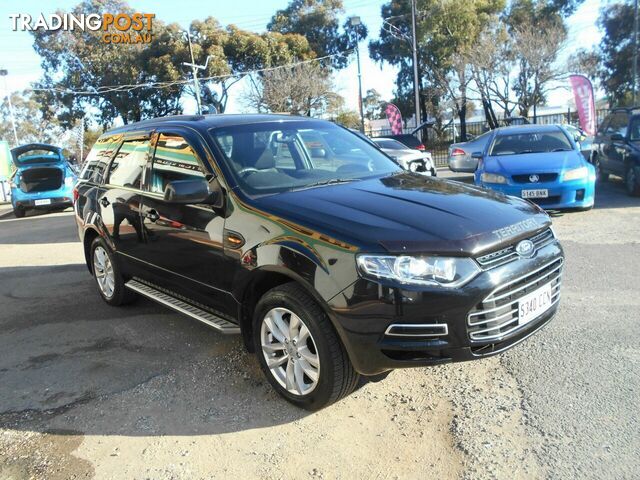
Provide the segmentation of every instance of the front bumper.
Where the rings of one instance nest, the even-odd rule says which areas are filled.
[[[527,198],[544,209],[555,209],[588,208],[594,206],[595,192],[595,179],[590,176],[586,179],[564,182],[508,184],[490,184],[480,182],[476,183],[480,186],[509,195],[522,198],[522,190],[543,189],[548,190],[548,198]]]
[[[332,317],[356,370],[363,375],[374,375],[391,369],[424,366],[453,362],[472,360],[500,353],[524,340],[551,320],[555,314],[559,304],[558,300],[544,314],[527,324],[486,340],[471,340],[473,327],[468,326],[469,314],[497,288],[553,262],[562,262],[563,254],[561,247],[556,241],[536,251],[535,257],[528,259],[519,259],[483,272],[467,285],[459,289],[387,287],[366,279],[360,279],[332,300]],[[402,335],[411,332],[411,325],[416,326],[415,332],[419,332],[422,336]]]

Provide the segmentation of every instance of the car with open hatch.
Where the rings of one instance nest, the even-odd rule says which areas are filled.
[[[16,147],[11,150],[12,160],[15,170],[10,177],[11,201],[14,213],[17,218],[24,217],[27,211],[32,209],[47,210],[65,209],[72,205],[72,191],[76,178],[76,171],[63,154],[62,148],[47,144],[33,143]]]
[[[529,337],[550,321],[558,309],[564,258],[547,214],[534,204],[472,186],[408,172],[374,146],[344,128],[323,120],[275,115],[222,115],[164,117],[119,127],[102,135],[90,152],[74,192],[76,220],[87,263],[103,300],[112,305],[123,305],[142,295],[228,334],[240,334],[248,350],[254,353],[269,382],[284,398],[304,408],[318,409],[354,391],[361,375],[380,377],[392,369],[478,359],[502,352]],[[313,148],[336,148],[330,152],[311,152]]]
[[[491,189],[511,196],[515,196],[532,201],[546,209],[589,209],[593,207],[595,196],[595,169],[583,156],[573,138],[561,125],[523,125],[521,126],[501,127],[493,130],[483,150],[473,153],[473,157],[478,158],[478,165],[474,175],[476,185]]]

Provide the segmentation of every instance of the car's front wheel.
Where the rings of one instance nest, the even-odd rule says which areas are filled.
[[[314,410],[327,406],[352,392],[358,383],[359,376],[354,369],[343,346],[326,314],[310,295],[300,286],[294,283],[289,283],[270,290],[259,301],[254,313],[253,334],[255,348],[261,368],[274,388],[289,401],[303,408]]]
[[[609,177],[609,174],[603,171],[601,163],[597,155],[594,155],[591,163],[593,164],[596,171],[596,182],[599,183],[603,183],[607,181]]]
[[[91,248],[91,260],[92,272],[97,284],[99,292],[102,297],[108,304],[116,306],[123,305],[130,303],[138,297],[133,291],[126,288],[124,279],[121,274],[113,253],[104,240],[100,237],[96,237],[93,241]]]
[[[639,167],[630,164],[627,168],[625,176],[625,185],[627,193],[632,196],[640,196],[640,172],[639,174],[640,167]]]
[[[25,216],[26,212],[26,210],[22,207],[15,207],[13,211],[14,211],[14,216],[17,218],[22,218]]]

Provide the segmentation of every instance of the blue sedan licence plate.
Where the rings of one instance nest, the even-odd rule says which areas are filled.
[[[527,190],[522,190],[521,195],[522,193],[522,198],[548,198],[548,189],[529,189]]]

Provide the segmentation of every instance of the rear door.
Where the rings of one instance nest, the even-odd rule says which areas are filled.
[[[150,151],[150,133],[137,133],[125,136],[109,166],[104,185],[97,191],[97,207],[101,217],[103,225],[115,251],[119,254],[133,258],[139,258],[144,238],[143,227],[140,214],[141,188],[144,183],[146,167]]]
[[[211,158],[199,136],[190,130],[176,127],[169,129],[159,129],[155,137],[155,151],[152,157],[146,189],[142,196],[142,218],[145,243],[141,258],[153,271],[152,282],[204,304],[222,314],[235,316],[236,305],[230,293],[230,285],[236,262],[225,256],[223,242],[224,220],[210,205],[187,205],[164,202],[164,192],[168,182],[198,178],[203,178],[211,182],[215,181],[212,168],[204,159]]]
[[[626,157],[627,146],[626,141],[629,119],[629,115],[625,112],[619,112],[612,115],[605,131],[603,150],[604,155],[603,160],[603,164],[606,170],[618,175],[624,175],[624,160]],[[621,135],[622,139],[615,140],[611,137],[614,135]]]

